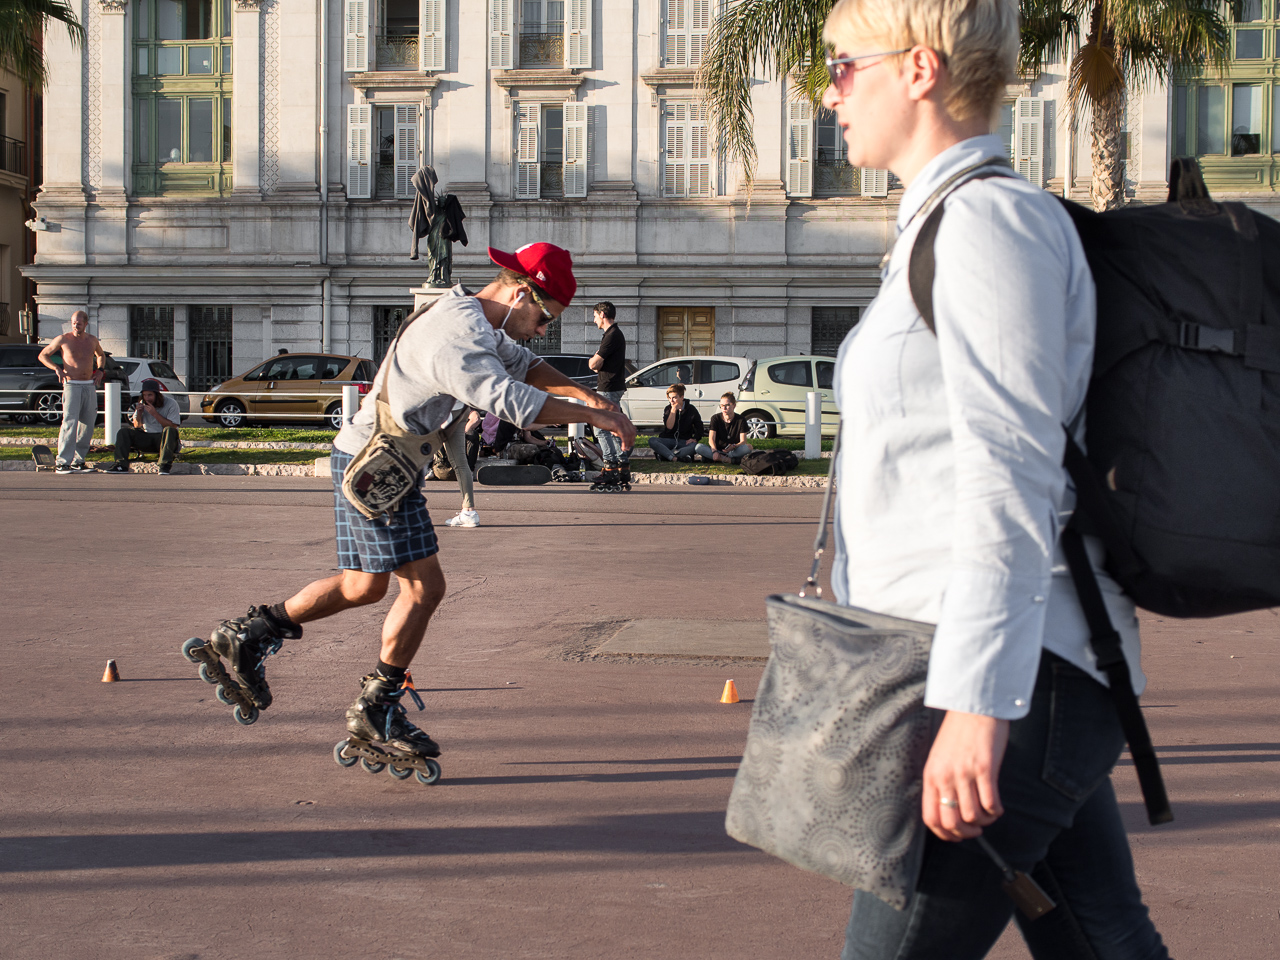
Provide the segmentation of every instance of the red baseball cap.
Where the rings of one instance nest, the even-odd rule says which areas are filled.
[[[492,261],[500,266],[530,277],[545,292],[565,307],[569,305],[576,291],[576,280],[573,273],[571,256],[567,250],[549,243],[539,242],[519,247],[513,255],[489,246],[488,253]]]

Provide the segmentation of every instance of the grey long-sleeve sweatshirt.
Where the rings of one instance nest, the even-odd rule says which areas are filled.
[[[400,338],[392,354],[385,359],[355,418],[334,437],[335,448],[356,456],[371,436],[375,422],[375,401],[385,379],[392,416],[399,425],[417,434],[431,433],[445,422],[457,401],[490,413],[523,428],[533,423],[549,395],[523,382],[529,368],[542,361],[534,353],[491,326],[476,298],[467,295],[459,284],[443,295],[429,311],[415,320]]]

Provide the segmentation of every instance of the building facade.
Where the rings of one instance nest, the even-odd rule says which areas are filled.
[[[0,343],[25,340],[24,313],[33,292],[20,271],[34,257],[35,243],[27,222],[31,219],[33,184],[39,184],[40,165],[38,112],[39,100],[11,71],[0,69]]]
[[[480,286],[495,273],[484,251],[548,239],[572,251],[580,284],[577,300],[540,348],[591,353],[598,339],[589,310],[600,299],[613,300],[636,363],[684,353],[749,356],[831,352],[878,289],[880,261],[892,240],[900,186],[887,172],[850,168],[834,120],[793,99],[785,81],[765,79],[751,87],[760,160],[751,196],[712,142],[694,84],[717,0],[326,0],[71,0],[89,33],[83,51],[50,34],[45,181],[36,206],[48,223],[29,274],[38,282],[39,333],[51,337],[82,307],[109,350],[168,358],[196,391],[242,371],[280,349],[320,349],[377,358],[426,277],[425,260],[409,261],[410,176],[425,163],[463,204],[470,245],[454,249],[454,280]],[[1054,192],[1084,200],[1090,183],[1086,134],[1073,132],[1065,102],[1066,71],[1060,68],[1011,86],[998,123],[1020,172]],[[1160,86],[1134,97],[1129,110],[1127,189],[1135,199],[1162,199],[1170,154],[1173,98]]]

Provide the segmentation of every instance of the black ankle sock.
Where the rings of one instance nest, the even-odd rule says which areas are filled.
[[[402,681],[405,676],[407,668],[394,666],[379,660],[377,668],[377,672],[383,677],[389,680]]]
[[[270,605],[267,609],[272,618],[282,625],[287,626],[299,626],[287,615],[284,602]]]

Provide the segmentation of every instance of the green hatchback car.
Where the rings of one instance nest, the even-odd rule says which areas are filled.
[[[834,401],[833,379],[835,362],[833,358],[817,356],[783,356],[756,361],[743,379],[738,392],[737,411],[746,419],[748,439],[771,438],[780,435],[804,435],[807,393],[816,391],[822,395],[822,435],[835,436],[840,415]]]

